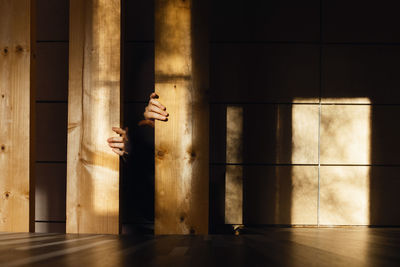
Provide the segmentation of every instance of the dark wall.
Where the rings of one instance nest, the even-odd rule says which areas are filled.
[[[365,224],[365,220],[374,225],[400,225],[400,209],[394,203],[399,200],[397,190],[400,181],[398,152],[400,144],[397,137],[400,129],[395,121],[400,111],[400,80],[399,76],[400,42],[400,21],[397,15],[398,1],[388,0],[378,2],[358,1],[315,0],[299,1],[268,1],[223,0],[212,1],[211,18],[211,166],[211,223],[215,226],[224,224],[224,190],[226,162],[225,158],[226,128],[226,107],[231,105],[240,106],[244,108],[243,159],[243,204],[244,224]],[[308,118],[319,131],[311,138],[319,141],[307,144],[309,153],[295,159],[291,158],[297,140],[292,135],[293,113],[284,110],[300,107],[316,114]],[[359,115],[370,111],[370,160],[346,157],[352,153],[357,154],[351,142],[358,139],[359,131],[350,131],[344,126],[357,122]],[[309,185],[299,184],[293,171],[298,168],[308,175]],[[294,206],[293,197],[302,205],[305,216],[292,217]],[[367,205],[368,218],[364,220],[352,216],[363,205]],[[366,203],[359,204],[357,184],[366,187]],[[292,196],[297,186],[300,195]],[[318,190],[320,190],[320,203],[318,203]],[[300,191],[308,187],[310,191]]]
[[[37,79],[36,112],[37,117],[36,138],[37,149],[36,160],[36,232],[64,232],[66,216],[66,185],[67,117],[68,83],[68,74],[69,4],[69,0],[37,0]]]

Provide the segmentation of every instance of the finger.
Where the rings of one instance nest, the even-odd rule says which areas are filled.
[[[168,113],[157,106],[152,106],[154,105],[150,106],[148,110],[149,112],[153,112],[157,113],[166,117],[168,117],[169,114]]]
[[[106,140],[110,143],[119,143],[124,141],[123,138],[124,137],[111,137]]]
[[[113,148],[112,151],[121,156],[125,154],[124,153],[123,151],[116,148]]]
[[[146,125],[154,128],[154,121],[148,120],[142,120],[137,124],[140,126],[144,126]]]
[[[156,99],[160,97],[154,92],[152,94],[151,92],[150,99]]]
[[[124,149],[125,145],[124,143],[110,143],[109,146],[113,148],[119,148]]]
[[[153,120],[152,119],[163,121],[166,121],[167,119],[167,117],[154,112],[147,112],[146,116],[144,117],[147,119]]]
[[[163,110],[166,110],[166,107],[164,106],[158,101],[154,99],[151,99],[149,102],[149,104],[153,105]]]
[[[126,131],[118,127],[112,127],[112,130],[118,134],[121,134],[122,135],[126,134]]]

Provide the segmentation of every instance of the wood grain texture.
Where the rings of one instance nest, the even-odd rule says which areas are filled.
[[[34,155],[34,116],[34,59],[35,43],[33,25],[35,0],[0,0],[0,231],[25,232],[34,231],[34,171],[33,173]]]
[[[120,0],[70,0],[70,7],[69,100],[68,126],[67,179],[67,233],[100,233],[119,234],[119,159],[107,145],[106,139],[113,134],[111,127],[120,125],[120,27],[121,5]]]
[[[160,97],[160,101],[166,106],[170,115],[168,122],[156,122],[155,133],[155,151],[156,159],[155,180],[155,234],[206,234],[208,230],[208,209],[209,161],[209,114],[208,99],[206,94],[209,82],[208,63],[208,39],[206,21],[206,1],[188,0],[157,0],[155,11],[155,69],[156,91]]]

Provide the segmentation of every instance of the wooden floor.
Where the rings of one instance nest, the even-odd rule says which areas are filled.
[[[188,236],[128,236],[44,234],[12,233],[0,233],[0,266],[82,266],[86,267],[95,266],[352,266],[400,266],[400,228],[269,228],[250,230],[240,236],[226,235]]]

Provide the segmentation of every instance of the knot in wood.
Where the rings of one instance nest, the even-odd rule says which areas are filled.
[[[6,47],[3,49],[4,55],[7,55],[8,53],[8,48]]]
[[[4,151],[5,149],[5,145],[1,145],[1,150]]]
[[[197,155],[195,151],[190,151],[190,149],[187,153],[189,154],[189,163],[193,163],[195,160]]]
[[[16,52],[19,53],[23,52],[23,47],[21,45],[17,45],[16,48]]]
[[[165,154],[165,152],[161,150],[160,149],[157,153],[158,158],[159,157],[163,157]]]
[[[5,197],[8,198],[9,198],[10,194],[11,193],[7,191],[7,192],[4,193]]]
[[[3,98],[5,98],[5,95],[3,94],[0,96]]]

